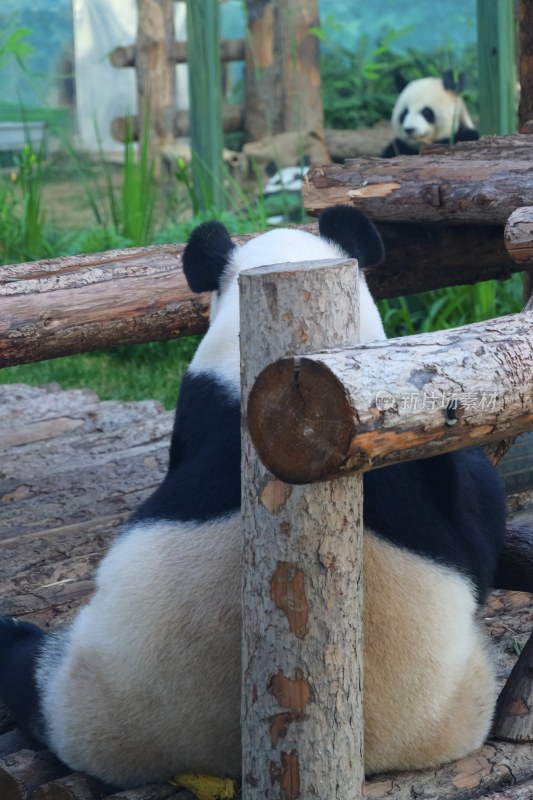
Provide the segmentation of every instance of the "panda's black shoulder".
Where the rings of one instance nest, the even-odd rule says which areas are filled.
[[[150,497],[141,504],[131,521],[171,520],[180,522],[209,520],[238,510],[240,506],[240,400],[238,392],[233,392],[224,386],[216,375],[208,372],[194,373],[189,372],[182,378],[171,441],[168,471],[162,483]]]
[[[475,585],[479,600],[483,599],[491,584],[505,532],[506,505],[504,488],[496,471],[480,448],[469,448],[429,459],[408,462],[372,471],[364,474],[364,521],[366,526],[391,543],[453,568],[470,577]]]

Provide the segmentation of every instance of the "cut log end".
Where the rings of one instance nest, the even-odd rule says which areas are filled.
[[[346,458],[353,433],[353,418],[345,390],[340,381],[318,363],[304,358],[289,358],[281,360],[267,368],[258,378],[250,394],[247,412],[248,429],[262,463],[280,479],[295,484],[303,484],[326,479],[340,470]]]

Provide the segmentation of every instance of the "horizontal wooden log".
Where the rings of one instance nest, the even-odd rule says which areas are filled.
[[[503,280],[524,268],[512,259],[504,247],[503,226],[464,225],[460,226],[387,223],[380,223],[378,227],[384,242],[386,258],[382,265],[365,270],[368,285],[375,298],[395,297],[454,285],[469,284],[490,279]]]
[[[517,262],[529,264],[533,264],[533,206],[519,207],[512,213],[506,222],[504,236],[506,248],[511,258]]]
[[[165,339],[200,332],[206,329],[208,313],[208,296],[191,295],[182,272],[179,256],[184,245],[165,245],[93,255],[69,257],[3,268],[0,280],[0,301],[9,312],[0,315],[0,367],[126,343]]]
[[[477,751],[459,760],[433,770],[378,776],[367,781],[365,787],[365,798],[372,798],[376,800],[413,800],[413,798],[426,798],[430,800],[467,800],[482,796],[488,800],[494,795],[494,800],[507,800],[507,791],[516,783],[525,782],[533,778],[533,760],[531,756],[531,745],[519,745],[502,742],[489,742]],[[509,798],[517,797],[523,800],[529,795],[516,795],[510,794]],[[499,791],[505,793],[501,796],[494,793]]]
[[[113,138],[117,141],[122,143],[132,136],[134,141],[138,141],[140,134],[140,124],[138,115],[128,117],[118,117],[113,119],[111,125],[111,133]],[[244,109],[242,105],[225,105],[222,109],[222,124],[224,133],[231,133],[243,131]],[[173,130],[176,137],[190,135],[190,116],[188,111],[184,110],[179,110],[175,112]]]
[[[224,39],[220,41],[220,58],[222,62],[243,61],[245,56],[245,44],[243,39]],[[134,67],[136,55],[136,46],[134,45],[115,47],[109,55],[110,63],[117,68]],[[170,57],[176,64],[187,63],[187,43],[183,41],[177,41],[172,44]]]
[[[102,782],[83,773],[73,773],[41,785],[31,794],[31,800],[103,800],[113,793],[113,787]]]
[[[352,204],[362,209],[378,222],[428,223],[503,225],[518,206],[533,205],[533,137],[524,137],[526,144],[502,159],[476,157],[476,148],[472,149],[469,157],[458,157],[453,147],[448,154],[420,155],[415,159],[406,155],[391,159],[369,158],[347,160],[344,165],[326,165],[313,168],[307,173],[302,189],[303,204],[309,214],[316,215],[324,208],[340,203]]]
[[[28,800],[32,791],[43,783],[66,774],[70,771],[65,765],[59,762],[57,758],[47,751],[21,750],[13,754],[7,755],[0,759],[0,800]]]
[[[206,331],[209,313],[209,295],[193,295],[189,290],[181,270],[181,254],[185,245],[176,243],[87,255],[78,255],[2,267],[0,278],[0,367],[46,359],[123,344],[162,340]],[[386,264],[365,271],[369,288],[376,299],[491,278],[504,278],[523,268],[507,255],[503,241],[503,229],[497,226],[483,228],[467,226],[453,228],[389,224],[380,227],[387,251]],[[241,244],[258,234],[232,237],[235,244]],[[301,228],[317,233],[316,223]]]
[[[307,483],[414,459],[432,456],[464,447],[509,437],[533,429],[533,320],[529,312],[451,330],[408,337],[310,356],[285,358],[266,368],[257,379],[250,395],[247,416],[249,430],[260,458],[276,477],[290,483]]]

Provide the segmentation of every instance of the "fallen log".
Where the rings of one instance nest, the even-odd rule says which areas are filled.
[[[477,142],[471,150],[463,151],[452,148],[444,154],[419,155],[415,160],[407,155],[391,159],[369,158],[347,160],[344,165],[326,165],[313,168],[306,175],[302,188],[303,206],[309,214],[316,215],[324,208],[340,203],[352,204],[362,209],[378,222],[470,224],[503,226],[516,207],[533,205],[533,143],[531,137],[525,136],[525,145],[511,149],[510,154],[499,159],[494,156],[483,158],[483,151]],[[464,167],[468,158],[468,169]]]
[[[83,773],[73,773],[44,784],[35,789],[31,796],[31,800],[103,800],[113,793],[113,787]],[[162,794],[161,800],[169,796]]]
[[[245,44],[243,39],[222,39],[220,42],[220,59],[224,62],[244,60],[245,52]],[[109,57],[111,63],[114,67],[119,68],[134,67],[136,58],[137,49],[135,45],[129,45],[116,47],[110,52]],[[176,64],[187,63],[187,42],[183,41],[175,41],[171,44],[170,51],[170,59]]]
[[[509,217],[505,226],[504,239],[506,248],[511,258],[516,261],[522,263],[533,263],[533,206],[517,208]]]
[[[492,732],[494,737],[502,740],[516,742],[533,742],[533,633],[526,643],[505,685],[498,698]]]
[[[209,295],[192,295],[182,274],[181,259],[184,244],[177,243],[86,255],[78,255],[2,267],[0,279],[0,302],[4,301],[0,315],[0,367],[31,362],[118,345],[163,340],[206,331],[209,314]],[[367,284],[376,299],[491,278],[504,278],[522,269],[507,253],[503,240],[503,230],[497,226],[467,226],[451,228],[392,224],[380,226],[387,252],[387,264],[366,270]],[[235,244],[241,244],[259,234],[232,237]],[[302,228],[317,233],[316,223]]]
[[[131,138],[135,141],[139,141],[141,128],[139,117],[135,115],[126,117],[117,117],[112,120],[111,127],[111,133],[114,140],[121,142],[125,142]],[[222,124],[224,133],[238,132],[243,129],[244,111],[244,107],[240,105],[225,105],[222,109]],[[188,110],[177,110],[174,115],[173,126],[173,131],[175,136],[186,136],[190,135],[190,116]]]
[[[249,431],[261,460],[276,477],[289,483],[307,483],[418,458],[424,458],[470,445],[508,438],[533,428],[533,331],[530,314],[523,313],[455,329],[380,342],[340,351],[283,359],[267,367],[258,378],[250,394],[247,413]]]
[[[6,755],[0,759],[0,799],[5,800],[28,800],[32,791],[45,782],[67,774],[71,771],[48,751],[36,751],[24,749],[10,755]]]

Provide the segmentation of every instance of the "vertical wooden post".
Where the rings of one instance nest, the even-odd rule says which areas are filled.
[[[193,186],[200,211],[215,207],[220,210],[224,205],[222,149],[223,145],[222,128],[222,98],[219,38],[219,8],[217,0],[187,0],[187,47],[190,105],[190,130],[192,154]]]
[[[176,112],[176,77],[175,64],[171,57],[172,47],[175,39],[174,18],[174,0],[137,0],[138,14],[137,41],[135,51],[135,65],[137,80],[137,102],[139,122],[139,139],[141,139],[144,126],[148,125],[150,155],[154,160],[157,175],[159,173],[159,155],[161,146],[175,142],[174,127],[174,119]]]
[[[515,42],[516,32],[514,13],[514,0],[477,0],[477,43],[479,76],[480,131],[484,134],[506,134],[515,132],[517,127],[516,96]]]
[[[309,33],[309,29],[319,25],[318,0],[305,0],[295,3],[290,0],[246,0],[248,28],[245,64],[245,133],[248,141],[254,141],[264,136],[289,131],[323,131],[323,111],[320,90],[319,44],[317,37]]]
[[[519,32],[518,36],[519,44],[519,74],[520,86],[519,123],[520,127],[533,119],[533,0],[519,0]]]
[[[519,0],[519,70],[520,86],[519,123],[520,129],[528,122],[533,121],[533,0]],[[533,271],[527,269],[524,273],[524,302],[526,303],[533,294]]]
[[[362,796],[363,781],[361,692],[362,680],[362,481],[359,475],[308,486],[291,486],[273,478],[259,462],[247,433],[243,412],[242,512],[243,516],[243,691],[242,714],[243,756],[243,799],[248,800],[292,800],[315,797],[331,800],[355,800]],[[257,268],[240,274],[242,390],[243,411],[254,379],[267,364],[281,356],[346,345],[358,341],[358,277],[355,261],[331,261]]]

